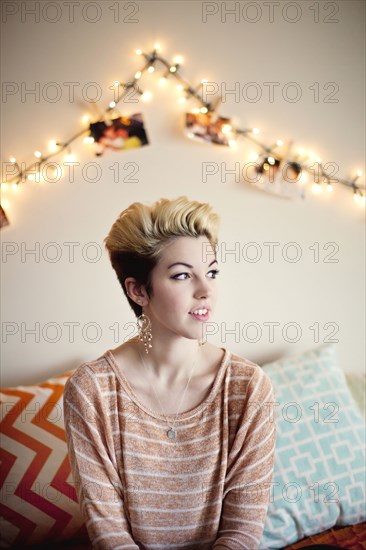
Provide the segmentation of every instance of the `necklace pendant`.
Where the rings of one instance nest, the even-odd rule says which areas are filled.
[[[177,434],[175,430],[172,428],[170,428],[167,432],[167,434],[168,438],[173,439],[175,439]]]

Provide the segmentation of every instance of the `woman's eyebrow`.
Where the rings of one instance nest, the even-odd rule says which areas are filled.
[[[183,265],[189,268],[193,268],[193,266],[189,264],[182,262],[176,262],[172,264],[166,269],[169,269],[174,266],[177,265]],[[213,260],[209,265],[208,267],[211,267],[214,263],[218,263],[217,260]]]

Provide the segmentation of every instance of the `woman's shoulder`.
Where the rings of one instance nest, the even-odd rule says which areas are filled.
[[[257,391],[260,386],[263,391],[272,389],[272,383],[270,378],[264,369],[260,365],[255,362],[250,360],[247,358],[232,352],[230,354],[230,376],[236,381],[241,379],[245,380],[246,384],[250,389],[252,391]]]
[[[261,368],[258,364],[243,356],[231,351],[229,351],[230,360],[230,364],[232,368],[240,372],[242,372],[254,374],[254,372]]]
[[[116,392],[115,376],[106,359],[105,354],[94,360],[87,361],[79,365],[70,375],[65,384],[63,394],[63,399],[64,415],[66,420],[83,418],[87,422],[93,422],[97,419],[102,419],[107,423],[109,418],[108,413],[113,402],[113,396]]]
[[[220,367],[224,367],[224,371],[231,376],[238,376],[242,375],[246,377],[250,377],[261,368],[260,366],[248,359],[233,352],[228,347],[220,347],[207,342],[204,346],[206,361],[208,367],[208,371],[220,369]]]
[[[89,392],[96,388],[98,379],[111,371],[109,364],[106,357],[107,351],[94,360],[85,361],[72,371],[65,385],[65,392],[72,386]]]

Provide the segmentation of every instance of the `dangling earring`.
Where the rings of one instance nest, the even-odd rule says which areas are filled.
[[[137,319],[138,338],[140,342],[143,342],[145,347],[145,353],[148,354],[148,348],[152,348],[152,344],[150,343],[152,339],[151,324],[150,320],[148,316],[142,312],[142,313]],[[141,303],[141,300],[137,300],[138,303]]]

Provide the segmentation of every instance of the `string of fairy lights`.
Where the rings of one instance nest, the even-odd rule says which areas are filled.
[[[257,128],[239,128],[230,123],[223,125],[221,131],[228,136],[228,145],[236,150],[238,139],[244,138],[256,145],[261,151],[252,155],[251,159],[257,163],[257,173],[264,174],[272,169],[277,169],[285,164],[290,168],[297,179],[291,181],[306,181],[309,173],[315,174],[311,190],[315,193],[319,193],[324,183],[328,192],[332,192],[334,183],[338,183],[349,187],[353,192],[353,199],[360,204],[365,204],[365,189],[356,183],[363,175],[362,170],[357,170],[353,177],[348,179],[335,177],[327,171],[320,158],[313,152],[300,148],[293,152],[293,141],[289,142],[286,152],[281,154],[280,150],[284,145],[283,140],[277,140],[274,144],[268,145],[259,140],[257,136],[261,131]],[[95,119],[92,123],[104,121],[116,115],[121,116],[117,106],[131,92],[139,95],[143,101],[150,101],[152,97],[151,91],[141,91],[140,84],[144,73],[154,73],[159,65],[163,67],[159,82],[163,87],[169,79],[174,79],[177,83],[176,88],[179,93],[178,103],[185,103],[192,98],[200,105],[190,110],[194,114],[216,114],[221,98],[216,98],[211,103],[204,100],[204,88],[208,81],[204,78],[197,86],[193,86],[181,76],[182,56],[176,56],[172,63],[160,55],[160,45],[155,44],[152,53],[145,53],[139,49],[134,52],[144,60],[140,69],[136,71],[133,78],[126,82],[114,81],[113,86],[115,91],[114,100],[110,102],[100,117]],[[37,149],[34,153],[36,159],[32,164],[20,163],[12,155],[9,159],[12,171],[9,178],[1,183],[1,190],[5,191],[9,189],[18,190],[19,184],[29,181],[41,182],[47,180],[42,173],[42,167],[48,163],[47,170],[49,178],[61,178],[63,173],[61,167],[56,163],[49,163],[49,160],[65,151],[64,164],[71,164],[76,160],[71,148],[71,144],[83,136],[84,143],[93,144],[95,139],[91,136],[90,127],[91,119],[90,115],[83,115],[82,124],[87,126],[78,131],[64,142],[50,140],[48,144],[48,154],[44,154]],[[1,200],[1,208],[5,211],[9,204],[6,198]]]

